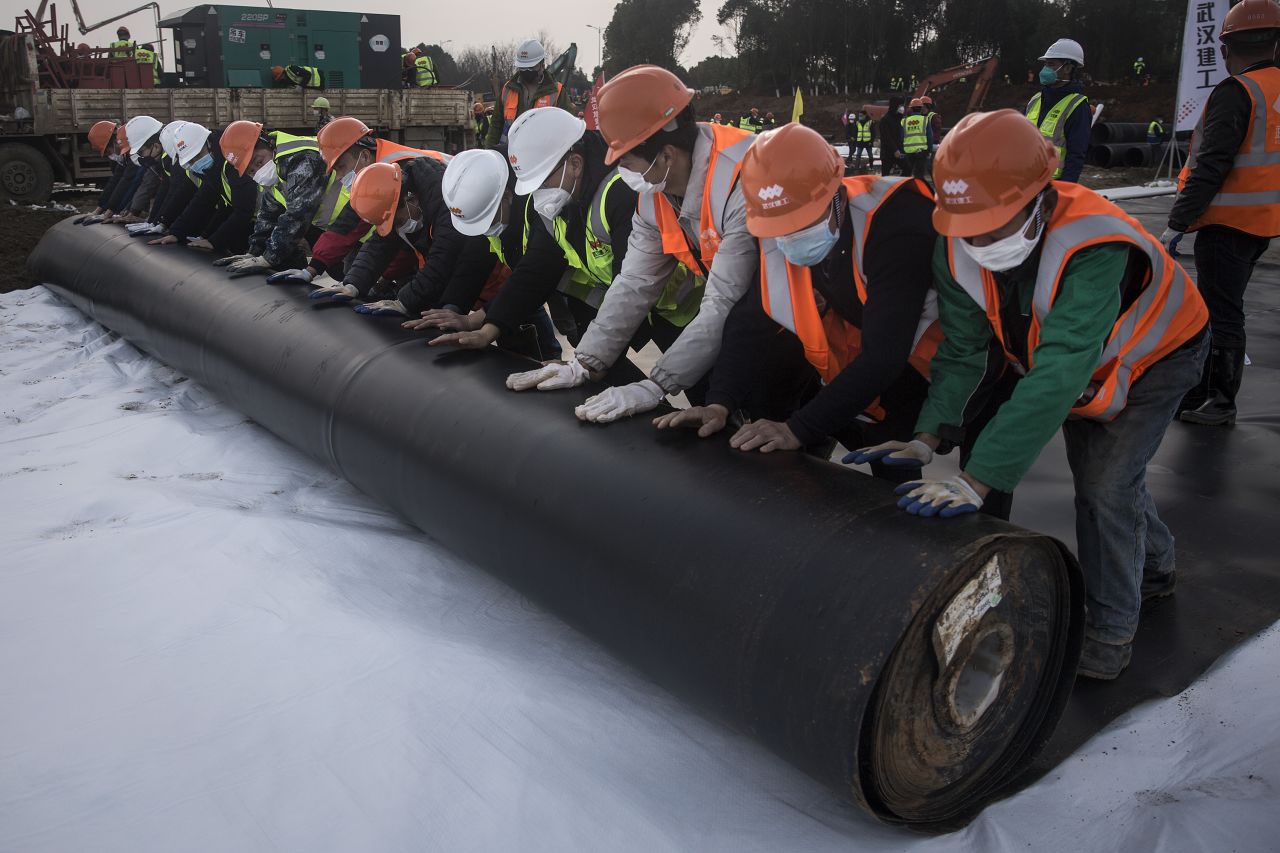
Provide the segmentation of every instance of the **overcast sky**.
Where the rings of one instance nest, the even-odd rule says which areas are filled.
[[[406,44],[441,43],[453,54],[466,47],[531,36],[541,29],[550,31],[563,48],[575,40],[579,48],[579,63],[588,73],[597,63],[597,35],[587,24],[606,26],[613,15],[610,0],[474,0],[467,2],[394,3],[387,0],[367,0],[355,5],[349,0],[308,0],[304,2],[276,4],[281,8],[349,10],[356,5],[362,10],[401,15],[402,39]],[[60,22],[70,23],[72,38],[102,45],[114,39],[114,29],[122,23],[129,27],[136,41],[155,39],[154,17],[151,12],[136,14],[85,36],[79,36],[69,0],[55,0]],[[723,0],[701,0],[703,18],[681,60],[686,67],[716,52],[712,37],[721,31],[714,17]],[[142,4],[145,0],[78,0],[89,26]],[[0,0],[0,27],[11,28],[14,17],[24,8],[35,9],[40,0]],[[196,4],[162,1],[160,5],[164,17],[191,7]],[[266,7],[267,3],[250,0],[240,5]],[[166,58],[166,68],[172,70],[172,59]],[[166,57],[171,51],[166,43]]]

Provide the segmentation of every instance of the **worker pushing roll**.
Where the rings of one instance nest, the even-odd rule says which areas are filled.
[[[933,220],[941,236],[933,262],[943,337],[931,364],[932,382],[912,443],[932,450],[957,438],[971,394],[984,378],[990,345],[999,346],[1019,379],[1011,395],[979,435],[960,476],[921,480],[899,486],[900,506],[915,515],[945,517],[978,510],[990,490],[1012,491],[1057,429],[1062,430],[1074,479],[1078,551],[1087,586],[1088,623],[1081,675],[1114,679],[1128,665],[1142,597],[1171,593],[1175,577],[1173,537],[1159,517],[1145,481],[1146,466],[1155,453],[1183,395],[1197,382],[1208,349],[1207,312],[1200,294],[1181,266],[1132,218],[1091,190],[1051,178],[1059,166],[1056,147],[1014,110],[966,115],[941,144],[934,171],[939,194]]]
[[[249,175],[243,174],[223,157],[222,138],[228,129],[210,130],[196,123],[184,122],[174,131],[176,160],[180,168],[172,180],[189,183],[192,188],[189,203],[174,212],[171,206],[167,214],[174,218],[165,236],[152,241],[153,246],[185,243],[190,248],[236,254],[245,252],[252,231],[261,188]]]

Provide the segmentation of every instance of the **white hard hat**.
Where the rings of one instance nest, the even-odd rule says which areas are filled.
[[[514,57],[514,67],[519,68],[531,68],[546,60],[546,52],[542,44],[536,39],[528,39],[519,45]]]
[[[160,142],[165,153],[171,160],[176,160],[177,156],[176,141],[176,134],[180,127],[187,123],[182,120],[175,120],[165,125],[160,133]]]
[[[556,168],[572,146],[582,138],[587,126],[584,121],[557,107],[540,107],[523,112],[512,124],[508,132],[508,158],[516,178],[515,190],[518,195],[526,195],[537,189]]]
[[[208,139],[210,132],[207,128],[193,122],[183,122],[181,126],[175,130],[175,149],[180,166],[186,167],[197,157]]]
[[[447,165],[442,183],[442,194],[449,209],[454,228],[463,235],[474,236],[483,234],[490,228],[505,192],[510,172],[505,158],[497,151],[482,149],[469,149],[458,154]]]
[[[138,149],[145,144],[162,129],[163,124],[153,117],[144,115],[131,118],[125,125],[126,140],[130,151],[130,156],[134,163],[138,162]]]
[[[1049,59],[1063,59],[1073,61],[1080,66],[1084,66],[1084,52],[1082,46],[1076,41],[1064,38],[1056,41],[1038,60],[1043,61]]]

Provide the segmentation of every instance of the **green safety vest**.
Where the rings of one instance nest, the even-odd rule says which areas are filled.
[[[1052,178],[1057,179],[1061,177],[1066,155],[1065,122],[1080,105],[1087,102],[1087,97],[1081,93],[1073,93],[1061,99],[1048,112],[1041,121],[1040,116],[1041,94],[1037,93],[1029,102],[1025,115],[1040,131],[1044,136],[1052,141],[1057,150],[1059,163]]]
[[[432,59],[427,56],[419,56],[415,62],[415,84],[419,87],[428,87],[437,85],[437,79]]]
[[[201,174],[188,167],[182,167],[191,182],[198,188],[202,186],[203,178]]]
[[[304,151],[320,151],[316,137],[297,136],[280,131],[273,131],[267,134],[274,142],[274,158],[277,165],[278,181],[270,190],[274,199],[283,207],[287,209],[288,203],[280,188],[288,178],[284,160],[294,154]],[[331,223],[341,208],[337,203],[339,199],[345,196],[345,189],[339,180],[337,185],[340,192],[333,191],[336,175],[330,173],[324,199],[312,223],[322,228]],[[330,215],[327,222],[323,221],[327,208]]]
[[[918,153],[927,150],[928,146],[927,126],[928,122],[924,115],[914,114],[905,117],[902,122],[903,134],[903,152],[907,154]]]
[[[505,256],[501,240],[501,235],[497,236],[487,236],[491,252],[494,254],[503,265],[508,266]]]
[[[1148,129],[1148,135],[1159,136],[1163,136],[1164,130],[1161,124],[1155,121],[1152,121]]]
[[[284,75],[293,84],[304,87],[320,88],[321,84],[320,79],[320,73],[318,68],[309,66],[296,66],[301,69],[302,73],[299,73],[294,70],[295,66],[290,66],[285,66]]]
[[[152,69],[152,73],[154,84],[158,86],[161,81],[161,75],[159,67],[156,63],[156,53],[144,47],[139,47],[134,50],[133,56],[136,62],[140,65],[150,65]]]
[[[126,59],[134,56],[134,43],[127,40],[118,40],[111,43],[109,46],[111,50],[111,58],[116,59]]]
[[[869,118],[865,123],[855,119],[855,128],[856,134],[855,141],[859,143],[870,143],[872,140],[872,123]]]

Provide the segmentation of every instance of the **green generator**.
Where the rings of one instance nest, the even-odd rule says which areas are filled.
[[[325,89],[362,88],[401,88],[400,25],[399,15],[215,5],[195,6],[160,22],[160,27],[174,30],[174,54],[181,85],[196,87],[273,87],[272,67],[294,64],[319,68]]]

